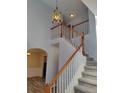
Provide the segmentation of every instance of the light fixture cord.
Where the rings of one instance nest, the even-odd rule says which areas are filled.
[[[58,1],[56,0],[56,8],[58,8]]]

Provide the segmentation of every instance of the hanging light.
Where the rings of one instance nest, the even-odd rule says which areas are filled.
[[[55,8],[52,14],[52,23],[55,24],[60,24],[62,21],[62,13],[58,10],[57,1],[57,0],[56,1],[56,10]]]

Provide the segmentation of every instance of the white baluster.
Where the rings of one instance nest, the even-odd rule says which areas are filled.
[[[70,70],[68,65],[68,84],[69,86],[70,76]]]
[[[70,72],[71,70],[70,74],[71,72],[71,81],[72,79],[72,67],[73,61],[71,61],[70,70],[71,68]]]
[[[59,78],[59,93],[61,93],[61,75]]]
[[[63,75],[63,93],[65,93],[66,85],[66,76],[65,78],[66,72],[64,72]]]
[[[61,76],[61,80],[62,88],[62,92],[60,93],[63,93],[64,89],[63,91],[63,73]]]
[[[53,93],[55,93],[55,89],[56,83],[53,88]]]
[[[57,81],[56,92],[59,93],[59,78]]]
[[[77,68],[77,64],[76,57],[74,57],[76,65],[75,69],[76,67],[75,72],[76,73]]]
[[[72,60],[73,64],[72,62],[72,79],[74,75],[74,65],[75,63],[73,59]]]

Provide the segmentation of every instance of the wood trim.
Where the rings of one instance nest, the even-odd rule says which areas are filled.
[[[51,80],[50,85],[54,85],[52,84],[56,83],[57,80],[65,70],[71,62],[72,59],[75,55],[80,49],[82,46],[82,44],[80,44],[80,46],[75,50],[71,56],[72,57],[69,57],[67,61],[61,69],[53,79]]]
[[[47,84],[46,84],[43,89],[44,93],[50,93],[51,89],[51,87]]]
[[[55,26],[50,29],[51,30],[52,30],[62,25],[60,24],[59,24]]]
[[[72,31],[71,26],[68,26],[69,36],[69,41],[71,39],[71,35]]]
[[[62,27],[63,25],[61,23],[61,32],[60,37],[63,37],[63,31],[62,33],[63,28]]]
[[[84,46],[84,32],[81,33],[81,38],[82,50],[82,54],[85,55]]]
[[[73,38],[75,34],[80,36],[81,35],[79,31],[78,33],[72,26],[72,38]]]
[[[73,27],[79,26],[80,25],[89,21],[90,20],[85,20],[85,21],[78,23],[72,26]]]
[[[52,30],[62,25],[66,25],[64,26],[68,25],[64,22],[61,23],[50,28],[50,30]]]

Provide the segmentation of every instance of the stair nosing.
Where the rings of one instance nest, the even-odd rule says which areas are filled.
[[[92,79],[82,78],[82,77],[78,79],[80,81],[93,85],[97,86],[97,81]],[[96,81],[96,82],[95,83],[95,81]]]
[[[85,74],[91,76],[98,77],[96,76],[98,75],[93,72],[82,72],[82,74]]]

